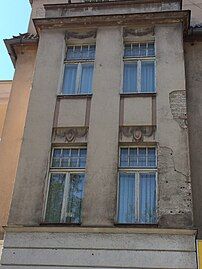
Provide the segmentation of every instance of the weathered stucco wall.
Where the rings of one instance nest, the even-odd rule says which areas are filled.
[[[7,107],[9,99],[11,89],[12,85],[12,81],[8,80],[9,81],[0,81],[0,136],[1,138],[4,123],[6,114]]]
[[[182,27],[180,23],[175,25],[161,26],[156,27],[155,31],[156,37],[157,65],[157,141],[159,145],[158,158],[158,173],[159,203],[159,222],[160,226],[177,227],[187,227],[192,226],[192,201],[190,175],[188,139],[188,131],[186,121],[186,97],[183,40]]]
[[[107,27],[103,28],[99,28],[97,32],[96,49],[96,59],[95,63],[93,93],[91,105],[91,112],[89,128],[88,145],[87,177],[83,207],[83,225],[113,225],[116,205],[116,188],[117,176],[118,154],[119,113],[120,92],[121,84],[122,61],[121,57],[123,48],[122,31],[121,27]]]
[[[34,70],[36,53],[36,47],[30,47],[27,49],[21,47],[16,64],[16,70],[13,81],[9,102],[6,115],[6,118],[3,130],[1,143],[0,144],[0,195],[1,199],[0,206],[0,227],[7,224],[8,213],[10,205],[12,194],[13,186],[17,168],[19,155],[22,139],[23,134],[26,115],[28,104],[32,83],[33,74]],[[2,232],[2,228],[0,228],[0,232]]]
[[[9,221],[10,224],[38,224],[41,222],[43,202],[43,193],[46,175],[51,142],[51,138],[54,112],[58,82],[64,47],[64,34],[58,31],[53,31],[43,31],[41,34],[36,60],[36,65],[28,111],[22,145],[16,177],[16,182],[14,190],[10,214]]]
[[[186,42],[185,45],[186,72],[187,83],[188,101],[188,114],[189,132],[190,150],[191,172],[193,196],[194,214],[194,223],[195,227],[199,228],[199,233],[198,235],[201,240],[202,236],[202,212],[201,208],[202,202],[202,160],[201,156],[202,142],[201,137],[202,139],[202,92],[201,88],[202,84],[202,42],[198,42]]]
[[[184,0],[182,1],[183,5],[183,9],[186,10],[191,10],[191,25],[200,24],[202,23],[202,1],[200,0]]]
[[[1,269],[18,269],[23,268],[28,269],[55,268],[70,269],[76,268],[80,269],[95,268],[107,269],[112,268],[116,269],[121,268],[157,268],[165,269],[169,268],[178,269],[196,269],[195,237],[193,232],[189,231],[161,231],[154,229],[149,234],[145,228],[144,230],[138,229],[112,229],[98,228],[94,229],[90,228],[83,232],[82,228],[79,229],[75,228],[66,228],[63,233],[45,232],[40,233],[35,232],[7,233],[4,248]]]

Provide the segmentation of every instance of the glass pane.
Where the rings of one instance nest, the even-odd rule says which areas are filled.
[[[63,85],[63,89],[62,93],[65,94],[75,94],[77,90],[76,89],[76,84],[77,68],[77,64],[70,64],[65,66],[64,77]]]
[[[71,174],[70,177],[70,187],[68,199],[67,214],[67,220],[65,221],[72,223],[80,223],[81,221],[81,211],[83,195],[84,181],[84,174]]]
[[[148,46],[148,56],[155,56],[155,48],[154,43],[149,43]]]
[[[132,51],[131,56],[136,57],[140,56],[140,49],[139,44],[133,44],[132,49]]]
[[[92,89],[93,73],[93,69],[94,65],[92,64],[82,64],[82,69],[81,80],[80,93],[92,93]]]
[[[120,153],[120,166],[123,167],[127,167],[129,164],[128,156],[129,158],[128,153],[128,148],[121,148]]]
[[[131,44],[126,44],[124,48],[124,57],[130,57],[131,55]]]
[[[69,157],[70,151],[69,149],[63,149],[62,154],[63,157]]]
[[[140,223],[148,224],[152,224],[156,223],[156,174],[154,173],[149,174],[143,173],[145,174],[140,174],[140,219]]]
[[[88,59],[89,57],[89,51],[88,46],[83,46],[82,49],[82,59]]]
[[[52,167],[60,167],[60,158],[53,158],[52,163]]]
[[[67,60],[70,60],[74,58],[74,47],[72,46],[73,47],[68,47],[67,50]]]
[[[87,150],[85,149],[81,149],[80,152],[79,165],[79,167],[84,168],[85,168],[86,164],[86,160]]]
[[[77,149],[72,149],[71,151],[70,166],[71,167],[78,167],[79,165],[79,154],[78,156],[79,150]]]
[[[156,149],[154,148],[148,148],[147,164],[148,167],[156,167]]]
[[[153,61],[143,61],[141,67],[141,92],[154,92],[155,90],[155,66]]]
[[[95,59],[95,54],[96,46],[95,45],[91,45],[89,49],[89,59]]]
[[[137,162],[137,148],[130,148],[130,167],[137,167],[138,163]]]
[[[141,167],[146,167],[146,148],[139,148],[138,161],[138,166]]]
[[[141,57],[146,56],[146,50],[147,52],[146,48],[146,44],[140,44],[140,56],[143,56]]]
[[[53,157],[60,157],[61,155],[61,149],[54,149],[53,153]]]
[[[51,223],[60,223],[61,213],[63,200],[63,196],[64,190],[65,180],[66,174],[51,174],[49,190],[47,204],[46,212],[45,221]]]
[[[137,62],[133,62],[135,63],[125,63],[124,66],[124,70],[123,87],[123,92],[126,93],[137,92]]]
[[[130,174],[122,173],[120,174],[119,185],[119,210],[118,219],[119,223],[135,223],[135,174]]]

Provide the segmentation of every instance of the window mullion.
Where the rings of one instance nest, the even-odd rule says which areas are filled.
[[[78,94],[80,92],[81,78],[82,68],[82,64],[80,63],[78,63],[77,69],[76,84],[76,93]]]
[[[61,214],[61,223],[65,223],[66,222],[67,212],[67,206],[68,196],[70,184],[70,173],[66,173],[65,183],[63,197],[62,209]]]
[[[135,222],[139,222],[139,173],[135,173]]]
[[[141,60],[138,60],[137,63],[137,92],[141,92]]]

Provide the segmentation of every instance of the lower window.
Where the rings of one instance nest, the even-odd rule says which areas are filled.
[[[118,224],[156,224],[157,220],[156,207],[157,199],[156,195],[157,183],[157,168],[156,147],[120,147],[119,166],[119,184],[118,197]]]
[[[119,203],[118,222],[125,224],[156,224],[156,173],[151,172],[151,173],[140,172],[132,173],[125,173],[123,172],[119,174]]]
[[[45,223],[62,223],[81,224],[81,218],[82,204],[84,188],[85,174],[86,152],[85,148],[78,149],[74,148],[70,149],[66,148],[54,148],[52,154],[51,166],[50,171],[48,189],[46,206],[45,215]]]

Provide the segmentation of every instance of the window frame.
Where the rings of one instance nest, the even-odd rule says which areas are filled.
[[[59,147],[52,147],[50,156],[49,167],[46,184],[45,193],[44,205],[43,216],[43,223],[48,224],[52,224],[56,225],[60,224],[69,225],[80,225],[82,222],[82,213],[80,216],[80,223],[66,222],[65,219],[67,216],[65,212],[65,207],[67,210],[68,206],[68,202],[70,186],[70,176],[73,174],[83,174],[84,176],[84,184],[82,185],[85,185],[86,177],[86,167],[82,168],[83,167],[72,167],[68,168],[52,167],[51,164],[52,166],[53,155],[54,149],[86,149],[87,151],[87,146],[80,146],[82,147],[76,146],[63,147],[57,146]],[[61,214],[60,218],[60,222],[55,223],[47,222],[46,219],[46,215],[48,200],[50,185],[51,175],[53,174],[65,174],[65,182],[63,196]],[[81,205],[81,214],[82,212],[82,203]],[[65,194],[66,192],[67,196],[65,198]],[[84,187],[83,189],[83,194],[84,192]],[[87,160],[87,155],[86,158]]]
[[[146,146],[140,145],[142,146],[120,146],[119,149],[119,155],[118,170],[117,191],[116,208],[116,212],[115,223],[118,225],[156,225],[158,221],[158,211],[157,207],[158,203],[158,153],[157,146]],[[120,175],[121,173],[132,174],[136,175],[135,176],[134,178],[135,182],[135,187],[134,191],[135,195],[135,204],[138,204],[135,207],[134,217],[136,218],[136,213],[139,220],[140,212],[140,174],[155,174],[156,188],[156,197],[155,201],[156,205],[156,212],[155,218],[156,216],[156,222],[154,223],[143,223],[139,222],[129,223],[123,223],[119,222],[119,210],[120,190]],[[154,168],[149,168],[151,167],[146,168],[136,167],[138,168],[128,167],[122,167],[120,166],[121,156],[121,149],[123,148],[129,148],[127,149],[134,148],[155,148],[156,150],[156,167]],[[137,185],[139,187],[136,189]]]
[[[65,51],[65,55],[63,63],[63,70],[61,87],[59,95],[62,96],[75,96],[88,95],[92,95],[93,91],[93,86],[90,93],[84,93],[80,92],[81,88],[82,72],[82,64],[88,64],[88,63],[93,65],[93,75],[94,75],[95,58],[93,59],[75,59],[69,60],[67,59],[67,55],[68,47],[74,47],[79,46],[81,47],[86,46],[90,47],[91,46],[95,46],[95,55],[96,53],[96,45],[95,41],[94,43],[86,43],[78,44],[70,45],[72,44],[67,45]],[[75,92],[73,93],[63,93],[64,89],[63,87],[64,83],[65,69],[67,65],[77,65],[76,77],[75,88]],[[92,78],[92,83],[93,81],[93,77]]]
[[[156,94],[157,91],[156,86],[156,48],[154,39],[149,41],[141,42],[126,42],[124,43],[123,58],[123,78],[121,94],[127,95],[128,94],[152,94]],[[127,64],[128,63],[137,63],[137,91],[125,92],[124,89],[124,72],[125,64]],[[142,85],[141,86],[142,64],[144,62],[153,62],[154,64],[154,91],[141,91]],[[138,44],[140,47],[140,44],[146,44],[148,48],[148,45],[150,43],[154,43],[154,49],[155,55],[153,56],[148,56],[150,55],[144,56],[136,56],[138,57],[130,56],[125,56],[124,54],[125,50],[125,46],[129,44],[130,45]]]

